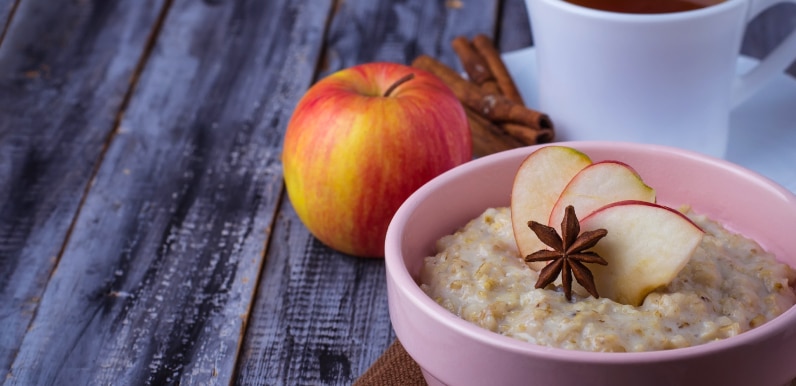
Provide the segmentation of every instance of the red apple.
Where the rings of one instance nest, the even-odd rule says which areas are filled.
[[[526,256],[541,249],[547,248],[528,227],[528,221],[535,221],[543,224],[547,223],[551,212],[562,192],[573,177],[586,167],[592,164],[591,159],[585,154],[568,146],[550,145],[536,150],[523,160],[516,173],[512,188],[510,207],[512,226],[517,246],[521,256]],[[528,264],[537,271],[544,267],[545,262],[534,262]]]
[[[463,107],[449,88],[436,77],[422,70],[394,63],[368,63],[341,70],[323,79],[310,88],[299,102],[287,127],[283,145],[282,163],[288,196],[298,216],[312,234],[329,247],[350,255],[366,257],[382,257],[386,230],[392,217],[404,200],[419,187],[434,177],[472,158],[470,130]]]
[[[590,265],[599,294],[624,304],[641,305],[647,294],[671,282],[688,262],[702,240],[705,232],[683,214],[671,208],[648,202],[630,200],[612,203],[598,209],[581,221],[581,231],[585,232],[601,228],[609,232],[591,251],[596,252],[608,262],[606,266]]]
[[[551,212],[547,225],[556,228],[562,222],[566,206],[572,205],[575,209],[577,214],[583,218],[590,214],[595,210],[610,203],[627,200],[637,200],[651,202],[656,202],[656,194],[654,189],[645,184],[640,175],[630,166],[622,162],[610,160],[594,163],[584,168],[576,174],[564,189],[553,208]]]

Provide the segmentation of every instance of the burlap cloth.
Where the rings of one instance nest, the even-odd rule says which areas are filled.
[[[425,386],[427,385],[419,367],[415,361],[410,357],[398,340],[395,340],[388,348],[369,368],[361,377],[354,382],[354,386]]]
[[[420,369],[416,362],[412,359],[397,339],[388,348],[369,368],[361,377],[354,382],[353,386],[427,386]],[[796,378],[788,385],[796,386]]]

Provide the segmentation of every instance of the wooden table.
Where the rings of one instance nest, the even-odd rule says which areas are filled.
[[[286,124],[298,99],[313,82],[333,71],[359,63],[380,60],[408,63],[419,54],[429,54],[459,68],[449,43],[454,36],[484,33],[494,37],[503,52],[532,45],[523,0],[381,0],[115,0],[0,0],[0,371],[0,380],[9,385],[54,384],[350,384],[395,340],[388,318],[383,261],[352,258],[329,250],[312,237],[297,218],[284,192],[279,150]],[[752,23],[742,52],[759,58],[796,25],[795,7],[779,7]]]

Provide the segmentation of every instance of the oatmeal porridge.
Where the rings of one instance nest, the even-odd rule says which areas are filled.
[[[796,303],[796,296],[792,287],[796,279],[796,272],[788,266],[778,262],[753,241],[732,233],[705,217],[689,212],[687,216],[706,232],[702,242],[686,266],[670,284],[649,294],[640,306],[620,304],[606,298],[597,299],[574,293],[572,302],[566,300],[560,288],[535,289],[538,274],[526,266],[517,251],[508,208],[490,208],[453,235],[442,237],[437,244],[438,255],[426,258],[420,279],[422,289],[439,304],[465,320],[501,334],[541,345],[577,350],[615,352],[647,351],[687,347],[733,336],[758,326],[781,314]]]

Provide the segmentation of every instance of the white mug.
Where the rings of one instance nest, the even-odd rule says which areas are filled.
[[[560,0],[526,0],[533,34],[538,66],[539,108],[550,116],[556,128],[557,140],[607,140],[652,143],[680,147],[723,158],[727,145],[730,110],[760,89],[764,82],[783,71],[796,56],[796,31],[792,32],[773,52],[748,73],[736,76],[736,65],[746,24],[763,10],[777,3],[796,0],[726,0],[718,4],[691,11],[655,14],[616,13],[583,7]]]

